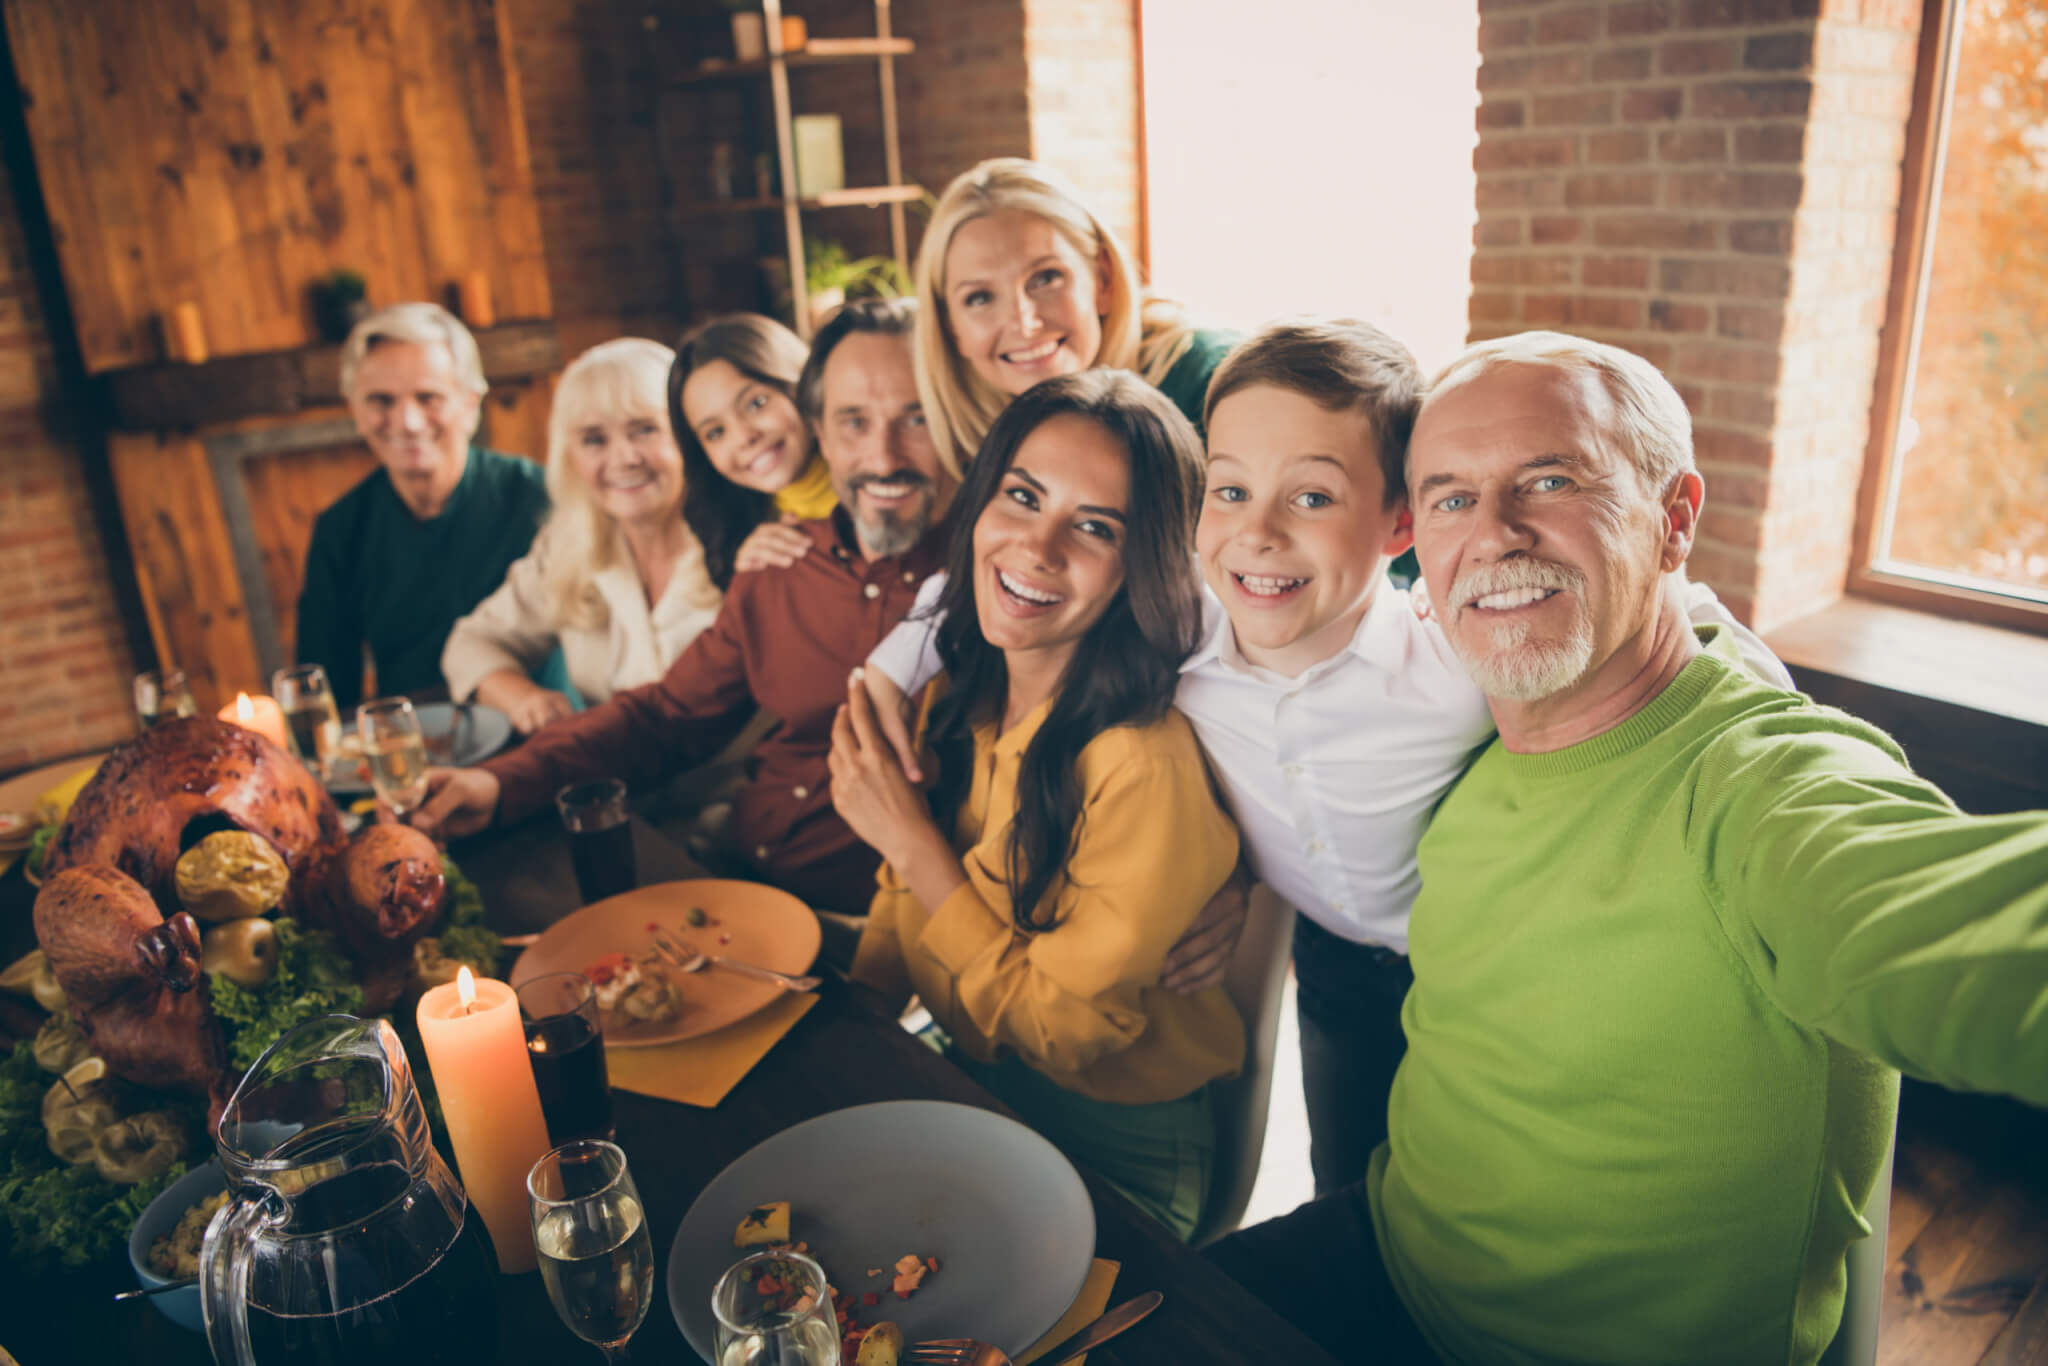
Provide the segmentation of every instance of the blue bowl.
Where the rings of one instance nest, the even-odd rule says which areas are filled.
[[[148,1253],[156,1240],[171,1233],[188,1210],[227,1187],[224,1174],[217,1160],[209,1160],[176,1180],[145,1208],[132,1229],[128,1246],[129,1258],[141,1287],[151,1289],[171,1283],[148,1268]],[[195,1332],[204,1331],[203,1308],[198,1285],[193,1285],[149,1297],[151,1304],[174,1324]]]

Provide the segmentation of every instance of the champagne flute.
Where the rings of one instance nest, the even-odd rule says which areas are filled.
[[[792,1251],[764,1251],[744,1258],[726,1271],[711,1294],[717,1328],[715,1358],[719,1366],[839,1366],[841,1340],[822,1268],[811,1258]]]
[[[173,668],[139,673],[133,679],[133,699],[138,716],[144,728],[148,729],[169,720],[197,715],[197,707],[183,671]]]
[[[325,778],[340,740],[340,722],[336,701],[323,668],[315,663],[277,670],[273,676],[273,692],[287,724],[287,734],[298,757],[321,778]]]
[[[416,713],[408,698],[396,697],[368,701],[357,710],[357,725],[376,794],[400,817],[424,804],[427,793],[427,764],[425,744]]]
[[[626,1343],[642,1324],[652,1299],[654,1261],[644,1210],[622,1149],[604,1140],[576,1140],[545,1154],[529,1174],[530,1215],[545,1289],[558,1315],[573,1334],[599,1347],[608,1362],[626,1361]]]

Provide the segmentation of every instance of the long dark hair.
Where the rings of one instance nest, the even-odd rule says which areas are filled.
[[[775,320],[751,312],[718,316],[686,333],[678,343],[667,383],[672,428],[682,453],[686,487],[682,515],[703,546],[707,572],[722,590],[731,584],[737,550],[747,536],[773,513],[773,496],[734,483],[716,470],[683,411],[682,396],[686,381],[698,367],[722,359],[749,378],[795,401],[796,387],[809,350],[795,334]]]
[[[975,604],[974,525],[998,492],[1022,442],[1047,419],[1070,414],[1093,421],[1118,440],[1129,460],[1129,517],[1123,544],[1124,581],[1104,614],[1078,643],[1046,718],[1022,756],[1004,873],[1016,927],[1030,934],[1056,927],[1056,913],[1040,920],[1036,909],[1064,872],[1083,820],[1077,758],[1090,742],[1111,727],[1157,722],[1171,707],[1181,663],[1199,642],[1201,591],[1192,555],[1194,526],[1204,477],[1202,449],[1193,427],[1171,402],[1133,374],[1097,369],[1047,380],[1018,397],[998,416],[968,468],[951,516],[947,583],[938,605],[937,648],[951,684],[932,710],[926,735],[939,769],[929,796],[935,820],[949,832],[956,822],[973,767],[973,728],[1001,716],[1009,679],[1005,655],[983,637]]]

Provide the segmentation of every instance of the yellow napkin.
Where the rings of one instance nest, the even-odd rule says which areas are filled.
[[[1095,1258],[1082,1288],[1067,1311],[1054,1326],[1016,1360],[1016,1366],[1026,1366],[1105,1312],[1121,1264],[1107,1259]],[[1075,1359],[1073,1366],[1084,1366],[1086,1355]]]
[[[40,795],[37,799],[31,817],[40,824],[52,824],[64,819],[79,793],[98,769],[99,763],[95,761]],[[19,856],[19,852],[0,857],[0,874],[4,874]]]
[[[702,1108],[714,1108],[816,1002],[815,994],[786,992],[775,1002],[740,1021],[706,1035],[654,1047],[606,1048],[606,1061],[611,1086]]]

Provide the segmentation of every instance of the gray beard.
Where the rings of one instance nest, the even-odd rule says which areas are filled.
[[[873,518],[857,517],[853,519],[858,538],[870,558],[884,558],[904,554],[921,541],[930,525],[930,503],[928,499],[922,509],[913,514],[885,513]]]

